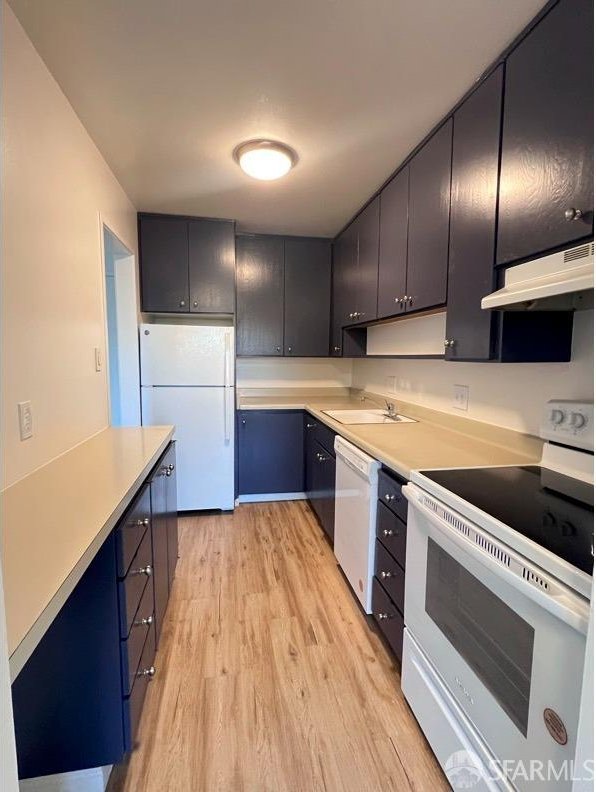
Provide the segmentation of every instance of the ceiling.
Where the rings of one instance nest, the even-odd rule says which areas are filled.
[[[249,0],[10,0],[10,5],[138,210],[234,218],[244,230],[333,236],[543,5],[541,0]],[[294,170],[279,182],[258,182],[243,174],[231,157],[238,142],[261,137],[280,139],[295,148],[301,158]]]

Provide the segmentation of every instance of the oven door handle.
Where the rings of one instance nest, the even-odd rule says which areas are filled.
[[[571,590],[565,588],[544,572],[536,567],[536,575],[546,580],[552,589],[552,593],[548,593],[520,577],[508,568],[500,563],[436,514],[422,502],[421,498],[425,493],[410,482],[402,491],[412,507],[419,511],[441,537],[446,538],[485,567],[540,606],[582,634],[587,635],[589,616],[589,603]],[[503,545],[493,537],[486,534],[487,540],[497,547],[502,548],[506,554],[532,572],[533,566],[515,552]],[[481,536],[486,533],[458,515],[456,519]],[[441,504],[441,508],[448,512],[448,508]]]

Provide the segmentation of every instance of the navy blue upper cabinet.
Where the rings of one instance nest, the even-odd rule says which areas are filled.
[[[142,310],[146,312],[189,312],[189,273],[188,224],[185,219],[163,216],[139,215],[139,244]]]
[[[284,274],[285,289],[284,302],[284,354],[288,356],[329,356],[329,344],[331,293],[331,244],[329,239],[307,238],[286,238],[284,244],[285,251]]]
[[[499,207],[497,265],[527,258],[593,234],[593,0],[560,0],[510,54],[506,62],[501,174],[499,185]]]
[[[189,247],[189,271],[190,311],[200,313],[214,313],[233,314],[235,309],[235,234],[233,221],[198,219],[189,221],[188,241]]]
[[[251,235],[238,235],[236,241],[237,332],[237,354],[247,356],[282,356],[283,350],[284,312],[283,308],[284,286],[284,244],[283,237]]]
[[[379,269],[378,284],[378,317],[381,318],[401,313],[405,308],[407,257],[409,169],[406,165],[381,192],[380,199]]]
[[[451,183],[452,119],[448,119],[413,158],[409,166],[409,206],[407,280],[406,285],[408,312],[445,304],[447,295],[447,280]]]
[[[486,360],[492,356],[491,330],[497,317],[491,311],[481,310],[481,299],[493,290],[495,273],[494,264],[500,131],[502,99],[503,69],[501,64],[467,99],[454,114],[448,298],[445,354],[448,359],[463,359]]]
[[[342,356],[344,351],[343,327],[353,322],[354,302],[353,295],[357,287],[357,269],[358,239],[357,226],[354,222],[336,238],[333,247],[333,281],[332,304],[332,327],[331,352],[333,356]]]
[[[378,195],[361,213],[357,218],[358,242],[357,274],[356,289],[354,293],[355,302],[356,322],[368,322],[377,318],[378,271],[379,265],[379,215],[380,199]]]
[[[232,221],[162,215],[139,214],[139,243],[142,311],[156,313],[234,313],[234,290],[235,248],[234,225]]]

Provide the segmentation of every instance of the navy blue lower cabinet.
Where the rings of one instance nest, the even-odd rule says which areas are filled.
[[[329,540],[333,543],[334,533],[335,511],[335,475],[336,463],[334,449],[334,443],[335,433],[307,412],[304,417],[305,437],[305,454],[304,458],[305,478],[305,489],[309,502]]]
[[[408,482],[396,473],[383,468],[379,474],[379,482],[375,552],[375,572],[372,601],[373,615],[379,629],[393,653],[401,662],[403,638],[407,519],[407,501],[402,493],[402,486]]]
[[[237,434],[238,450],[238,485],[239,495],[300,492],[304,492],[304,445],[303,412],[299,410],[243,410],[237,412],[238,430]]]
[[[118,603],[117,598],[115,537],[113,532],[105,542],[13,684],[12,691],[19,777],[26,778],[114,764],[122,759],[125,749],[123,728]]]
[[[151,507],[152,511],[151,526],[153,553],[153,584],[155,600],[155,619],[156,639],[159,640],[169,596],[168,543],[167,475],[167,468],[161,461],[151,476]]]

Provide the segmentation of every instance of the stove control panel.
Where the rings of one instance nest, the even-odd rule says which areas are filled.
[[[594,447],[594,402],[565,400],[552,400],[547,403],[542,420],[540,435],[543,439],[582,449],[593,451]]]

